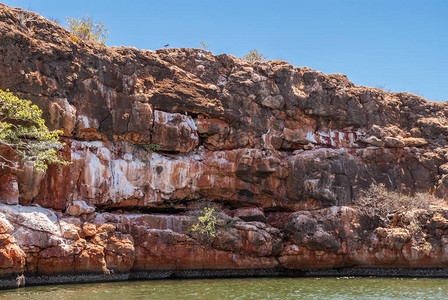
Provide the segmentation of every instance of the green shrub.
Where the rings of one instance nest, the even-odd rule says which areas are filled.
[[[266,60],[266,57],[262,54],[264,53],[259,52],[259,50],[255,49],[250,51],[241,58],[251,63],[256,62],[262,62]]]
[[[48,130],[42,118],[42,112],[36,105],[32,105],[31,101],[20,99],[8,91],[4,91],[0,90],[0,147],[10,149],[22,157],[22,162],[30,162],[35,169],[40,172],[46,172],[48,163],[60,163],[66,165],[69,163],[57,156],[56,150],[62,148],[64,144],[59,141],[59,136],[63,132],[58,130],[52,131]],[[17,162],[9,160],[0,154],[0,167],[18,169]]]
[[[204,207],[204,208],[201,212],[201,216],[198,217],[198,222],[192,226],[191,230],[194,232],[197,232],[204,236],[206,236],[207,240],[207,242],[210,237],[216,237],[218,234],[216,230],[217,222],[217,218],[215,214],[215,209],[213,208]]]
[[[93,21],[92,18],[88,16],[82,16],[81,19],[77,19],[69,17],[67,18],[68,30],[72,35],[72,40],[77,41],[79,39],[86,40],[90,40],[98,42],[104,46],[109,36],[109,30],[101,20],[98,24]]]
[[[152,152],[157,152],[161,150],[160,146],[153,144],[148,144],[144,145],[145,149]]]

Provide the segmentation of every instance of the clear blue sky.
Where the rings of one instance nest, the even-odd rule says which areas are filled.
[[[12,0],[1,2],[7,5],[29,9],[47,17],[56,17],[65,23],[65,18],[69,16],[78,18],[83,15],[88,14],[97,20],[103,20],[110,30],[109,46],[132,46],[145,49],[157,49],[168,43],[173,47],[200,47],[199,42],[204,41],[210,45],[210,50],[215,53],[227,53],[240,57],[252,49],[259,49],[270,59],[285,60],[297,66],[306,66],[327,73],[344,73],[354,84],[374,87],[382,86],[393,91],[406,91],[416,93],[432,101],[448,101],[448,0],[303,0],[287,1],[184,0],[108,1]]]

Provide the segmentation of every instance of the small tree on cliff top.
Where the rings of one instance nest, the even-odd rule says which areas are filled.
[[[57,156],[56,150],[62,148],[63,144],[58,140],[62,130],[51,131],[46,127],[42,118],[42,112],[36,105],[32,105],[31,101],[20,99],[8,91],[4,91],[0,90],[0,151],[0,167],[18,169],[18,162],[9,159],[4,155],[2,155],[3,151],[9,149],[22,157],[22,162],[30,162],[35,169],[40,172],[46,172],[48,163],[60,163],[67,165],[68,163]]]
[[[76,41],[79,39],[86,40],[90,40],[98,42],[104,46],[108,38],[109,33],[108,29],[102,21],[95,23],[92,18],[88,16],[82,16],[81,19],[77,19],[69,17],[67,18],[68,30],[72,35],[72,39]]]

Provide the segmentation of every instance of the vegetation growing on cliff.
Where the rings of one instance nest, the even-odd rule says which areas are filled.
[[[257,49],[255,49],[250,51],[242,57],[245,60],[251,63],[256,62],[261,62],[266,61],[266,57]]]
[[[36,105],[32,105],[31,101],[20,99],[8,91],[4,91],[0,90],[0,146],[3,154],[9,149],[21,156],[23,162],[29,162],[38,172],[46,172],[48,163],[61,163],[65,165],[69,163],[57,156],[56,150],[63,147],[63,143],[59,142],[59,136],[63,132],[58,130],[51,131],[46,127],[42,117],[42,112]],[[0,167],[17,169],[19,163],[1,154],[0,155]]]
[[[216,229],[217,223],[217,218],[215,214],[215,210],[214,208],[204,207],[204,208],[201,212],[201,216],[198,217],[198,222],[192,226],[192,231],[194,232],[198,232],[202,235],[206,237],[208,242],[210,237],[216,237],[218,233],[217,233]]]
[[[387,190],[383,185],[374,185],[372,184],[368,190],[364,192],[361,196],[353,201],[354,206],[367,215],[373,218],[378,218],[381,226],[388,228],[396,227],[404,229],[410,235],[413,246],[417,249],[429,255],[432,248],[431,244],[427,239],[427,234],[424,229],[428,222],[425,216],[428,212],[433,211],[438,206],[443,205],[443,200],[438,198],[431,194],[427,193],[417,193],[412,196],[399,193]],[[379,233],[381,235],[384,230],[380,230]]]
[[[199,201],[196,205],[196,209],[190,212],[194,217],[196,223],[192,225],[191,232],[196,233],[200,240],[210,246],[212,238],[219,238],[225,231],[229,230],[234,227],[237,222],[237,218],[230,217],[217,205],[213,202]]]
[[[353,201],[354,206],[356,207],[364,213],[373,216],[377,216],[386,224],[397,214],[409,214],[416,209],[422,209],[426,210],[430,209],[430,206],[440,203],[440,199],[430,194],[418,193],[412,196],[390,191],[387,190],[384,185],[372,185],[362,195]]]
[[[204,50],[208,50],[209,46],[208,43],[203,42],[205,41],[201,41],[200,44]]]
[[[153,144],[145,144],[147,145],[143,145],[143,146],[147,151],[156,152],[160,151],[161,150],[160,146]]]
[[[102,21],[95,23],[92,18],[88,16],[83,16],[79,19],[69,17],[67,18],[68,30],[72,35],[72,40],[77,41],[78,39],[87,40],[91,40],[99,43],[105,45],[108,38],[109,33],[108,29]]]

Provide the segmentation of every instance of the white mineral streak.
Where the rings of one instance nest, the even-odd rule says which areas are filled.
[[[232,157],[237,154],[232,151],[224,151],[193,153],[187,155],[179,156],[175,159],[161,153],[153,152],[145,153],[144,157],[123,146],[129,152],[121,154],[111,150],[116,146],[108,142],[97,142],[75,141],[72,144],[72,151],[73,167],[79,177],[72,179],[76,182],[81,182],[80,188],[73,192],[72,198],[95,206],[106,202],[119,203],[128,199],[137,199],[143,203],[158,202],[168,199],[174,199],[186,191],[190,193],[200,190],[207,189],[215,184],[219,183],[220,188],[231,188],[237,184],[237,179],[226,174],[236,172],[237,164]],[[249,150],[241,159],[250,164],[253,159],[261,158],[261,153],[257,150]],[[218,191],[216,197],[220,196]]]
[[[90,125],[89,120],[86,116],[82,115],[78,115],[78,121],[81,128],[90,128]]]
[[[305,137],[306,141],[316,144],[321,144],[329,146],[336,148],[347,148],[358,147],[358,144],[354,141],[356,141],[356,132],[348,131],[343,131],[328,129],[319,131],[316,132],[308,131]]]
[[[84,179],[84,188],[82,187],[86,197],[89,198],[95,198],[99,196],[99,189],[102,183],[107,180],[108,182],[110,179],[110,169],[92,152],[88,148],[84,155],[82,171],[81,175]]]
[[[314,132],[308,131],[306,135],[306,140],[313,143],[317,143],[317,140],[315,139]]]
[[[187,155],[173,159],[155,152],[150,152],[143,161],[131,153],[124,153],[120,159],[112,157],[109,143],[97,142],[76,141],[72,142],[72,156],[73,165],[80,169],[79,175],[83,178],[79,193],[75,196],[80,200],[93,204],[103,201],[111,201],[115,203],[128,199],[143,199],[147,201],[161,201],[160,197],[168,200],[175,191],[187,188],[194,191],[203,187],[198,187],[198,181],[207,182],[207,186],[218,180],[225,178],[224,183],[230,180],[221,175],[217,172],[213,175],[204,174],[204,162],[210,167],[219,169],[229,168],[230,163],[226,158],[225,152],[218,152],[208,156],[195,154]],[[143,191],[144,186],[151,189]]]
[[[109,192],[112,199],[118,199],[141,198],[143,194],[139,187],[143,186],[143,177],[140,172],[140,171],[147,165],[139,160],[127,161],[122,159],[110,160],[112,180],[111,185]]]

